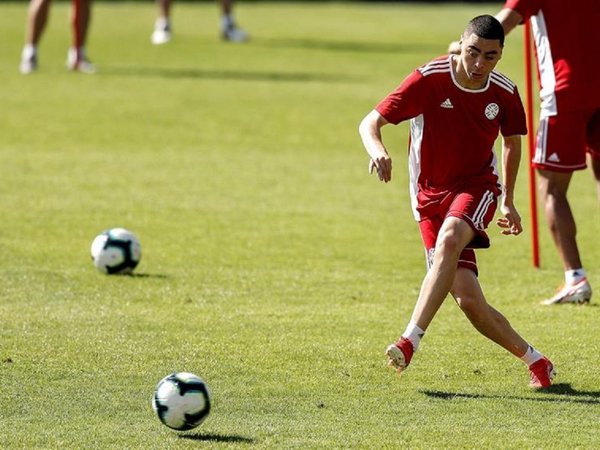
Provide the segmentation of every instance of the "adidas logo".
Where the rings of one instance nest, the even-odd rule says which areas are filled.
[[[560,162],[560,160],[557,154],[555,153],[554,153],[550,155],[547,160],[553,162]]]
[[[449,98],[448,97],[445,101],[440,104],[440,107],[450,109],[454,108],[453,107],[453,106]]]

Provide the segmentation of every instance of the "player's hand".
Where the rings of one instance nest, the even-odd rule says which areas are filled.
[[[460,46],[460,42],[458,41],[454,41],[450,43],[447,52],[448,50],[448,54],[460,54],[461,49]]]
[[[502,234],[507,235],[516,235],[520,234],[523,230],[521,223],[521,217],[512,203],[504,202],[506,203],[502,204],[500,209],[503,216],[497,220],[497,224],[502,230]]]
[[[386,183],[391,181],[392,165],[392,161],[389,155],[383,155],[379,157],[371,159],[369,163],[369,172],[371,175],[375,169],[380,180]]]

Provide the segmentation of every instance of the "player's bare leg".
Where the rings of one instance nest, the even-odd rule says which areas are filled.
[[[45,29],[49,14],[49,10],[50,0],[32,0],[29,5],[27,19],[25,45],[23,49],[21,57],[20,70],[22,74],[28,74],[36,70],[38,61],[37,54],[37,48],[42,35]]]
[[[74,47],[77,48],[85,47],[87,39],[87,35],[91,16],[91,5],[90,0],[73,0],[73,6],[71,15],[72,33],[72,42]]]
[[[171,4],[170,0],[155,0],[158,7],[158,15],[153,32],[151,36],[151,42],[155,45],[161,45],[170,41],[172,36],[171,20],[170,19]]]
[[[555,373],[552,363],[528,344],[512,327],[507,319],[498,311],[487,303],[476,275],[471,270],[464,268],[458,268],[451,292],[460,308],[475,328],[483,335],[525,362],[530,370],[531,382],[531,387],[547,387],[551,385],[551,381]]]
[[[457,265],[460,254],[465,247],[473,238],[475,234],[471,227],[463,220],[453,217],[449,217],[444,222],[440,230],[436,244],[433,262],[423,282],[420,293],[411,318],[421,329],[426,330],[452,287],[457,270]]]
[[[31,0],[28,11],[28,24],[26,34],[26,42],[35,46],[38,45],[46,25],[49,15],[49,10],[50,0]]]
[[[238,27],[233,17],[233,0],[218,0],[220,1],[222,38],[227,41],[232,42],[243,42],[248,40],[249,36],[245,31]]]
[[[87,37],[91,16],[91,0],[72,0],[71,20],[72,32],[72,44],[67,56],[67,66],[69,69],[85,73],[95,73],[97,68],[88,60],[85,49]]]
[[[539,169],[539,188],[549,229],[556,247],[561,257],[565,269],[574,269],[582,266],[576,240],[576,224],[569,204],[567,198],[567,193],[572,176],[572,173],[553,172]]]
[[[583,269],[576,240],[576,224],[567,197],[567,193],[573,173],[568,173],[539,170],[539,189],[548,225],[552,238],[561,258],[565,271],[574,271]],[[568,283],[554,296],[541,302],[546,305],[565,303],[582,303],[589,302],[591,298],[591,288],[586,278],[583,276],[574,283]]]
[[[158,6],[159,10],[159,17],[166,18],[164,19],[169,19],[170,17],[171,1],[169,0],[157,0],[156,2]]]
[[[521,357],[526,351],[528,347],[527,343],[511,326],[507,319],[499,312],[487,303],[477,278],[474,272],[468,269],[459,267],[457,271],[451,293],[457,303],[463,312],[472,324],[480,333],[501,346],[517,357]]]
[[[232,15],[232,0],[220,0],[220,4],[221,10],[222,15]]]
[[[424,279],[419,296],[412,314],[411,322],[424,332],[430,324],[452,287],[457,269],[457,265],[460,254],[464,248],[474,238],[474,232],[468,224],[462,220],[454,217],[449,217],[444,221],[437,238],[433,262]],[[402,337],[398,342],[389,346],[386,350],[389,365],[393,367],[400,373],[407,367],[419,342],[412,341],[412,347],[407,346],[411,343]]]

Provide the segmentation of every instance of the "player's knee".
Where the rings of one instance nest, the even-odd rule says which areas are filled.
[[[472,296],[466,295],[458,295],[454,294],[456,301],[458,305],[464,313],[468,316],[476,313],[476,309],[474,299]]]
[[[458,292],[453,289],[452,294],[457,304],[468,319],[475,325],[481,323],[485,320],[487,304],[483,298],[474,292],[464,291]]]
[[[458,257],[463,248],[456,233],[451,230],[443,230],[438,237],[435,252],[436,257],[444,258],[453,257]]]

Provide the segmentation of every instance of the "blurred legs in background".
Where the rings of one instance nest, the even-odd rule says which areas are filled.
[[[221,35],[224,40],[232,42],[242,42],[246,41],[250,38],[247,33],[236,25],[233,16],[233,0],[219,0],[220,4],[221,18]],[[151,42],[156,45],[164,44],[170,41],[172,36],[171,11],[171,0],[156,0],[159,11],[157,21],[156,19],[154,30],[151,36]]]
[[[95,67],[86,57],[85,46],[91,15],[91,5],[90,0],[73,0],[71,12],[72,42],[67,54],[67,67],[71,70],[79,71],[85,73],[95,73]],[[21,54],[20,71],[24,74],[28,74],[36,70],[38,65],[38,46],[49,16],[50,0],[31,0],[28,11],[26,26],[25,44]]]

